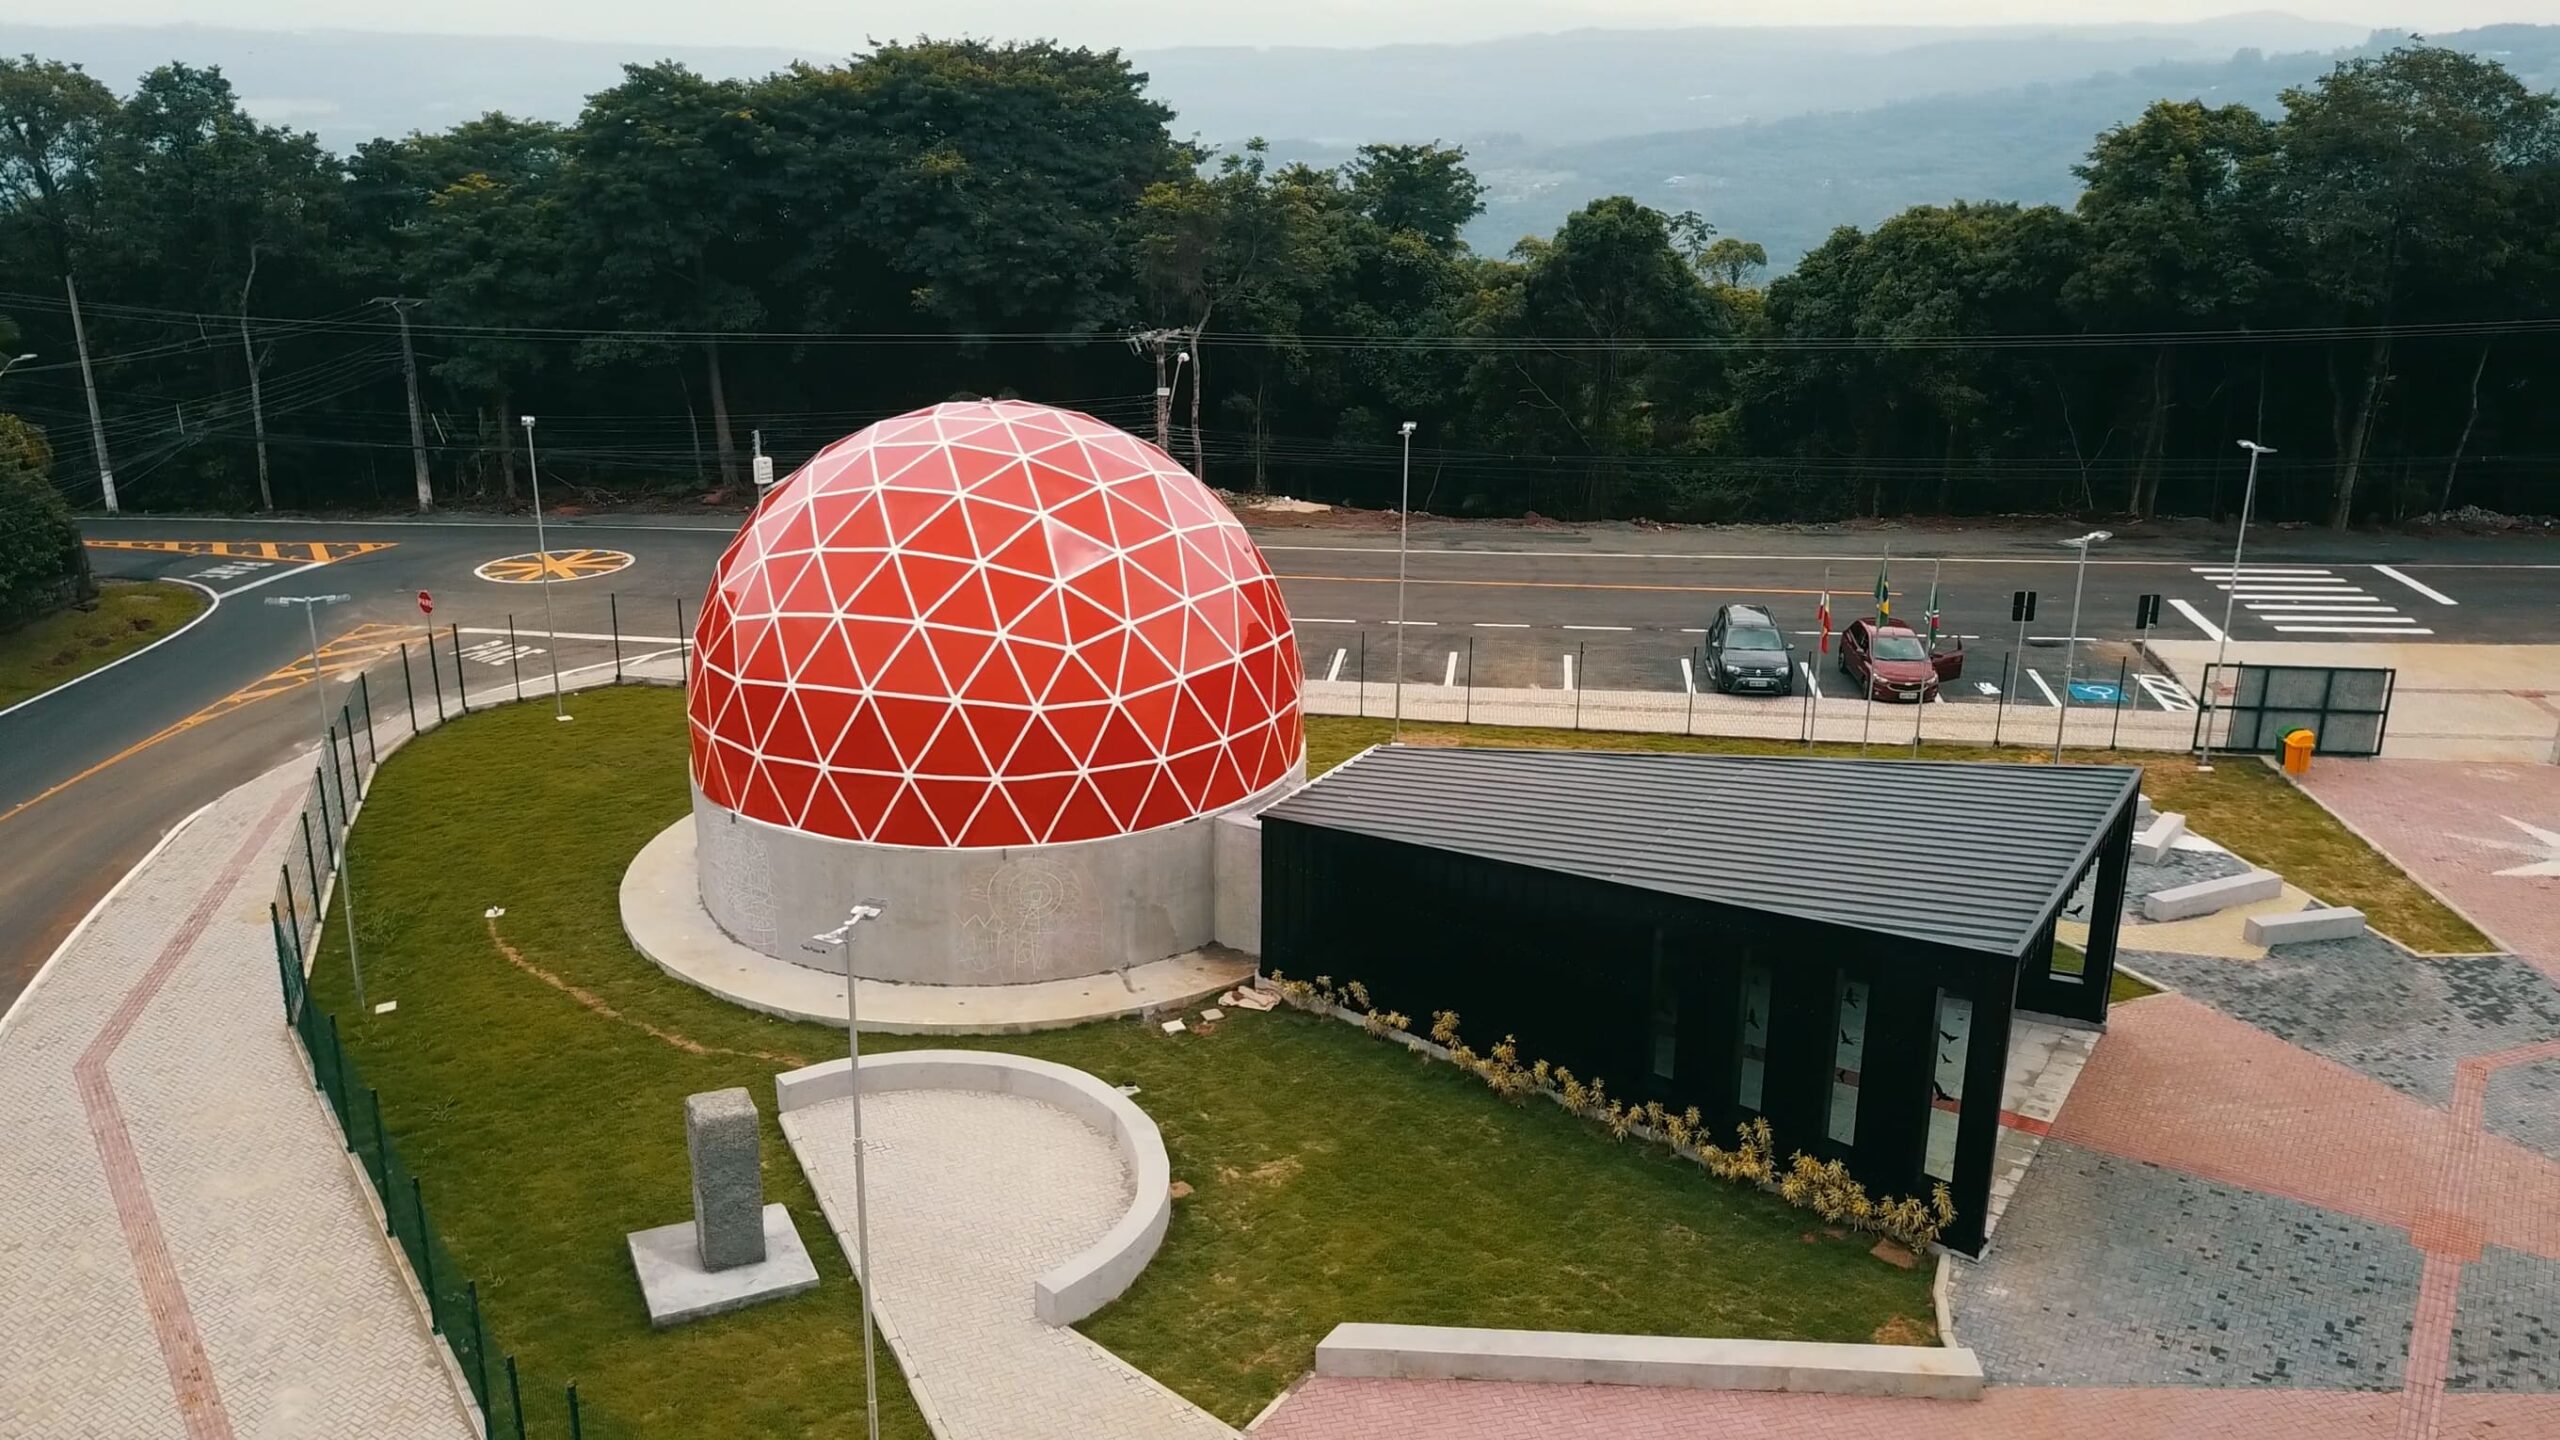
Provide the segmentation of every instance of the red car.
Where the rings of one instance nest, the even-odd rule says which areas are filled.
[[[1889,620],[1880,626],[1872,617],[1850,622],[1840,636],[1839,665],[1843,673],[1867,684],[1869,696],[1878,700],[1923,702],[1935,698],[1942,684],[1960,677],[1964,658],[1960,643],[1949,642],[1953,647],[1932,652],[1926,640],[1911,628]]]

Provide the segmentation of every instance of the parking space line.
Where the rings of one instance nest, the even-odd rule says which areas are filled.
[[[2162,710],[2178,713],[2191,713],[2198,709],[2194,699],[2174,678],[2141,672],[2134,677],[2142,692],[2147,693]]]
[[[1633,626],[1621,625],[1562,625],[1561,629],[1568,631],[1601,632],[1627,632],[1632,630]]]
[[[1350,619],[1308,617],[1294,617],[1294,623],[1298,625],[1359,625],[1359,621]]]
[[[1525,629],[1531,627],[1525,622],[1474,622],[1473,628]]]
[[[2049,706],[2059,708],[2061,702],[2056,693],[2036,669],[2029,667],[2025,672],[2043,694]]]
[[[1563,688],[1568,691],[1575,689],[1574,657],[1570,652],[1562,656],[1563,668]]]
[[[2416,580],[2390,565],[2377,564],[2372,567],[2379,573],[2394,580],[2441,605],[2453,606],[2459,603],[2450,597]]]
[[[2343,634],[2373,636],[2430,636],[2435,633],[2430,629],[2421,627],[2413,628],[2405,624],[2389,626],[2376,625],[2295,625],[2276,624],[2272,628],[2281,633],[2330,634]]]
[[[1678,662],[1682,684],[1683,694],[1692,694],[1696,693],[1692,663],[1690,657],[1683,655]]]
[[[1457,651],[1451,651],[1447,657],[1442,684],[1444,688],[1454,688],[1456,684],[1456,675],[1459,657]]]
[[[1334,652],[1325,677],[1328,682],[1337,681],[1348,650],[1343,647],[1337,647]]]
[[[1390,626],[1399,627],[1435,627],[1439,622],[1427,620],[1388,620],[1380,623]]]

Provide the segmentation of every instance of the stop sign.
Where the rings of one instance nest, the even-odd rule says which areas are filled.
[[[429,592],[422,590],[417,595],[417,605],[422,614],[432,614],[434,607],[433,599]]]

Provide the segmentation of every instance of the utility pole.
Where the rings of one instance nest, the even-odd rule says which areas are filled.
[[[424,443],[421,405],[415,360],[407,309],[423,302],[416,299],[401,297],[376,297],[374,303],[391,307],[399,324],[408,402],[409,419],[418,508],[423,513],[433,510],[433,498]]]
[[[253,243],[250,249],[250,264],[241,295],[239,318],[241,343],[248,367],[259,490],[263,510],[274,511],[258,363],[251,342],[248,324],[248,304],[258,259],[258,247]]]
[[[1127,341],[1133,353],[1148,352],[1152,354],[1155,373],[1155,442],[1158,448],[1170,454],[1171,402],[1172,390],[1167,371],[1169,345],[1185,336],[1181,329],[1159,329],[1131,333]]]
[[[83,378],[95,454],[105,511],[110,514],[118,513],[119,505],[82,319],[74,279],[66,274],[65,284]]]
[[[1190,333],[1189,343],[1184,355],[1191,364],[1190,418],[1194,476],[1206,483],[1204,446],[1201,421],[1202,395],[1201,330],[1195,326]]]
[[[2213,740],[2211,722],[2217,688],[2224,680],[2224,666],[2237,593],[2242,583],[2242,563],[2246,531],[2254,502],[2255,483],[2260,457],[2276,451],[2253,440],[2243,439],[2236,443],[2249,452],[2248,472],[2232,565],[2225,579],[2226,607],[2217,641],[2216,660],[2206,673],[2203,701],[2206,711],[2198,768],[2200,772],[2211,772]],[[2555,756],[2560,758],[2560,742],[2556,742]]]

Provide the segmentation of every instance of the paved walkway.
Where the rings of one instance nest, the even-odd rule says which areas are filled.
[[[2122,1007],[2068,1094],[1982,1263],[1959,1267],[1954,1326],[1996,1382],[1979,1405],[1822,1397],[1714,1395],[1634,1388],[1311,1380],[1281,1407],[1256,1440],[1424,1439],[1500,1432],[1569,1437],[1782,1433],[1794,1436],[2256,1436],[2287,1433],[2422,1440],[2560,1440],[2560,873],[2560,767],[2389,761],[2315,766],[2311,788],[2415,874],[2517,949],[2516,955],[2416,958],[2379,937],[2268,948],[2216,943],[2124,952],[2123,962],[2178,988]],[[2182,854],[2174,865],[2138,868],[2131,889],[2192,878],[2214,858]]]
[[[309,772],[297,763],[238,789],[200,815],[124,886],[0,1025],[0,1358],[0,1438],[50,1440],[66,1437],[377,1437],[422,1440],[469,1435],[450,1384],[283,1025],[266,906]]]
[[[1116,1147],[1100,1133],[1054,1106],[991,1092],[924,1090],[878,1094],[865,1100],[864,1121],[878,1318],[939,1440],[1230,1440],[1232,1430],[1072,1329],[1048,1326],[1033,1314],[1032,1280],[1101,1237],[1128,1210],[1130,1179]],[[854,1253],[850,1100],[834,1100],[787,1112],[782,1123],[849,1256]]]

